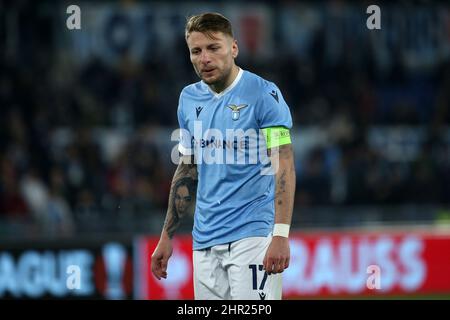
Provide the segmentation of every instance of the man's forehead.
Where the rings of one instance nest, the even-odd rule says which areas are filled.
[[[187,37],[187,42],[193,44],[210,44],[212,43],[226,41],[228,37],[227,35],[220,31],[215,31],[201,32],[195,31],[190,33],[189,33]]]

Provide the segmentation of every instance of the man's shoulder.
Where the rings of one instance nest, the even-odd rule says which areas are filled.
[[[247,70],[244,71],[245,80],[246,84],[250,86],[251,88],[255,88],[263,90],[276,85],[274,83],[266,79],[261,76]]]
[[[197,81],[199,82],[192,83],[184,87],[181,91],[180,96],[185,97],[185,96],[189,97],[190,96],[194,96],[200,94],[205,93],[205,89],[202,83],[202,81]]]

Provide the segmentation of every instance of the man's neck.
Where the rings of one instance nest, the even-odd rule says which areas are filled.
[[[223,83],[210,85],[211,90],[212,90],[218,94],[219,94],[225,90],[233,83],[237,76],[239,72],[239,68],[238,66],[234,64],[230,73],[228,77]]]

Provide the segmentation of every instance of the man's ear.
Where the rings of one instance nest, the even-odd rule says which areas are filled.
[[[237,58],[239,51],[237,41],[236,39],[233,39],[232,46],[232,56],[234,59]]]

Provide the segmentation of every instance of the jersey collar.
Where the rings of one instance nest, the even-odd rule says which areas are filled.
[[[243,69],[241,68],[239,68],[238,74],[234,80],[226,89],[219,93],[214,92],[207,84],[202,81],[202,82],[207,88],[210,92],[210,93],[214,95],[215,98],[220,98],[233,89],[238,83],[241,78],[243,73]]]

